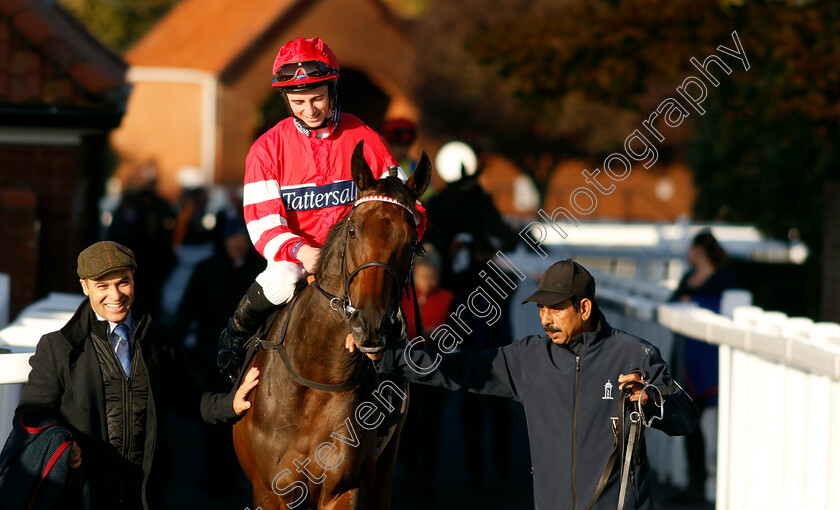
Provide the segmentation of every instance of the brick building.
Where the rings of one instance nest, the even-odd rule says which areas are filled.
[[[252,142],[268,127],[279,121],[285,113],[276,90],[271,87],[271,67],[278,50],[287,41],[299,37],[321,37],[334,50],[341,65],[340,89],[342,110],[356,115],[377,130],[386,115],[417,118],[418,111],[410,96],[413,49],[401,23],[380,0],[213,0],[182,0],[125,54],[132,91],[124,121],[110,140],[121,160],[116,175],[128,189],[139,184],[144,165],[156,166],[158,192],[169,200],[177,199],[181,191],[176,174],[185,166],[200,169],[204,185],[241,182],[244,172],[244,159]]]
[[[86,245],[96,240],[98,200],[102,193],[108,132],[119,124],[124,106],[125,87],[123,62],[100,45],[66,13],[53,3],[42,0],[3,0],[0,4],[0,219],[0,271],[11,274],[11,316],[15,315],[23,306],[51,291],[78,292],[78,280],[75,276],[76,256]]]

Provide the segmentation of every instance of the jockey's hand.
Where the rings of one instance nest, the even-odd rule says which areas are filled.
[[[308,245],[302,245],[298,250],[296,257],[303,265],[307,273],[314,274],[320,253],[320,249],[312,247]]]
[[[345,346],[351,354],[353,353],[358,346],[356,343],[352,333],[349,333],[345,340]],[[376,353],[365,353],[370,359],[374,361],[378,361],[382,356],[382,352],[378,352]]]
[[[641,397],[641,405],[643,406],[647,405],[648,397],[647,393],[643,392],[641,387],[634,384],[632,392],[628,397],[631,402],[637,402]],[[625,385],[628,381],[636,381],[642,383],[643,381],[637,372],[625,375],[620,373],[618,380],[619,384],[619,390],[622,390]]]
[[[249,392],[259,384],[259,369],[256,367],[252,367],[245,376],[240,386],[234,395],[233,408],[236,414],[242,416],[251,406],[251,402],[246,399]]]
[[[81,450],[76,441],[73,441],[71,449],[70,456],[69,465],[71,469],[79,469],[82,465],[82,457]]]

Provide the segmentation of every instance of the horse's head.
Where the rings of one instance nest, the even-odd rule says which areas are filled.
[[[350,326],[356,342],[362,352],[376,352],[384,348],[384,340],[392,328],[399,327],[395,322],[401,294],[405,288],[417,244],[416,212],[415,203],[428,186],[431,174],[431,161],[424,151],[415,171],[405,184],[395,174],[379,180],[375,178],[364,156],[364,144],[360,141],[354,151],[351,164],[353,179],[359,190],[359,198],[345,222],[346,239],[345,271],[347,271],[346,288],[353,307],[349,317]]]

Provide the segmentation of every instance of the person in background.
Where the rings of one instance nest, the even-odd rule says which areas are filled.
[[[688,250],[687,257],[690,268],[682,278],[670,301],[675,302],[690,302],[719,313],[722,293],[726,290],[737,288],[736,279],[724,268],[728,257],[710,231],[704,229],[694,237]],[[717,405],[718,381],[718,347],[695,339],[675,335],[674,364],[676,371],[681,369],[687,392],[698,406],[700,414],[706,409]],[[673,502],[692,503],[705,503],[705,484],[707,476],[705,444],[700,426],[685,437],[685,442],[689,468],[689,487],[674,497]]]
[[[392,154],[397,161],[406,171],[409,176],[413,171],[417,162],[414,159],[409,157],[409,151],[411,146],[417,138],[417,128],[415,123],[409,119],[401,118],[386,119],[383,131],[383,137],[387,141]]]
[[[46,412],[73,434],[70,469],[84,469],[89,483],[93,510],[157,510],[166,508],[166,489],[170,473],[167,425],[168,411],[174,408],[181,416],[215,423],[234,422],[251,407],[246,395],[258,384],[258,369],[250,370],[235,393],[204,393],[188,374],[178,339],[171,328],[153,320],[145,307],[135,299],[135,270],[138,266],[131,250],[110,240],[88,246],[78,257],[77,273],[85,297],[74,315],[62,329],[42,336],[29,362],[32,368],[22,392],[15,416],[31,411]]]
[[[139,297],[148,307],[152,316],[162,320],[161,299],[164,285],[177,264],[177,258],[173,249],[173,234],[176,222],[176,216],[171,206],[155,190],[156,182],[152,179],[139,189],[126,191],[113,216],[113,220],[108,231],[107,238],[132,250],[141,269],[142,278],[137,278],[136,287]]]
[[[385,125],[383,131],[383,136],[387,142],[393,155],[402,168],[406,170],[407,175],[411,175],[416,167],[417,163],[416,159],[410,156],[409,152],[411,147],[416,140],[418,132],[416,123],[410,119],[402,118],[390,118],[385,121]],[[436,177],[433,174],[432,180],[421,198],[421,202],[425,202],[435,194],[435,189],[432,183]]]
[[[439,442],[441,422],[445,397],[445,392],[438,388],[412,384],[409,411],[401,437],[399,457],[406,464],[406,477],[405,492],[414,499],[434,499],[436,490],[435,485],[439,452]],[[421,335],[427,347],[438,349],[430,335],[436,328],[450,320],[449,316],[454,308],[455,295],[439,285],[441,266],[441,259],[431,246],[427,244],[425,256],[416,258],[414,266],[414,280],[424,331],[418,333],[416,328],[415,305],[407,293],[403,295],[401,306],[406,321],[408,338],[414,338]]]
[[[218,331],[224,327],[227,319],[233,312],[241,296],[245,293],[256,277],[265,267],[265,261],[251,246],[244,220],[240,218],[228,218],[224,224],[223,248],[196,265],[178,309],[176,328],[182,338],[186,337],[193,327],[197,340],[194,347],[186,351],[188,363],[199,376],[205,387],[226,392],[230,390],[231,384],[228,379],[222,377],[216,366]],[[236,479],[239,469],[233,446],[230,424],[214,424],[204,423],[203,427],[205,464],[205,474],[199,485],[208,493],[221,494],[235,489],[230,481]]]

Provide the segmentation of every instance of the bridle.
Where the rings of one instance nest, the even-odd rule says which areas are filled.
[[[373,195],[359,198],[355,201],[353,207],[345,220],[345,240],[342,255],[343,281],[343,296],[339,297],[323,289],[312,274],[308,278],[308,284],[329,299],[330,307],[339,313],[345,321],[349,322],[356,309],[352,303],[349,290],[353,280],[361,270],[370,267],[381,267],[399,284],[399,279],[394,269],[387,264],[377,261],[367,262],[355,268],[351,273],[346,267],[346,255],[352,230],[351,216],[359,204],[371,201],[379,201],[395,204],[407,210],[417,222],[416,213],[406,205],[390,197],[381,195]],[[302,376],[295,370],[284,344],[292,312],[288,312],[283,323],[279,342],[272,342],[261,339],[256,339],[257,349],[272,349],[277,351],[292,379],[300,384],[316,390],[328,392],[340,392],[349,390],[358,386],[373,373],[372,364],[365,363],[363,370],[350,379],[341,383],[329,384],[313,381]],[[387,328],[383,336],[391,330],[395,322],[400,298],[406,287],[412,280],[412,268],[417,254],[424,255],[424,250],[415,237],[411,247],[411,259],[405,281],[399,287],[387,318],[388,324],[380,324],[380,332]],[[419,331],[422,331],[422,320],[420,316],[419,307],[413,285],[411,285],[415,307],[415,320]],[[299,292],[288,306],[292,310],[300,296]],[[378,348],[363,348],[359,346],[360,352],[374,352]]]
[[[362,270],[372,267],[376,267],[384,269],[386,273],[392,277],[397,286],[397,290],[386,314],[381,321],[379,330],[384,337],[391,331],[395,324],[401,296],[412,279],[412,270],[417,254],[424,255],[424,250],[415,236],[411,245],[411,257],[406,277],[402,282],[394,269],[386,263],[378,261],[369,261],[362,264],[350,271],[347,266],[347,254],[350,238],[355,236],[355,227],[351,220],[356,208],[363,203],[376,201],[394,204],[406,210],[417,223],[417,213],[405,204],[391,197],[384,195],[370,195],[358,198],[344,221],[345,225],[345,233],[344,246],[341,257],[343,289],[343,296],[337,296],[327,291],[320,286],[314,275],[308,276],[308,283],[326,297],[329,301],[330,308],[338,312],[345,321],[349,322],[357,309],[353,304],[350,292],[350,288],[354,279]],[[360,352],[375,352],[379,347],[359,347]]]

